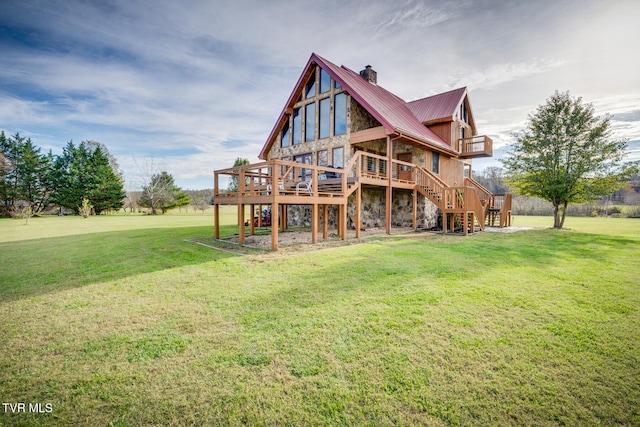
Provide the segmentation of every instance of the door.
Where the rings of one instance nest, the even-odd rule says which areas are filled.
[[[411,166],[399,164],[397,167],[397,179],[403,181],[412,181],[413,179],[412,174],[412,170]],[[408,163],[412,163],[412,153],[397,153],[397,160]]]

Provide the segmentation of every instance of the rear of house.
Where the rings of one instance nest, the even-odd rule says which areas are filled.
[[[289,225],[311,225],[314,243],[320,226],[325,239],[328,226],[336,226],[338,234],[345,238],[348,224],[355,228],[357,237],[362,227],[385,227],[389,233],[392,226],[409,226],[415,228],[441,227],[445,230],[461,229],[465,233],[483,228],[487,221],[507,225],[510,216],[509,195],[497,197],[472,180],[472,157],[493,155],[491,138],[478,135],[466,87],[410,102],[406,102],[377,84],[377,74],[370,65],[358,73],[343,66],[340,67],[313,53],[278,118],[259,156],[265,163],[216,171],[215,205],[238,204],[239,222],[245,205],[270,205],[275,216],[273,248],[277,250],[277,229],[284,230]],[[218,187],[218,175],[238,176],[242,188],[235,194],[222,194]],[[240,223],[241,241],[244,232]]]

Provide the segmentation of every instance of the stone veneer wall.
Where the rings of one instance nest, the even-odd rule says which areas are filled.
[[[383,187],[364,186],[362,190],[361,217],[364,228],[385,227],[386,221],[386,211],[385,206],[386,192]],[[411,227],[413,211],[412,206],[412,190],[395,189],[393,193],[392,210],[392,226]],[[429,200],[418,193],[417,200],[418,205],[417,216],[417,228],[428,229],[437,227],[439,223],[440,210]],[[289,205],[288,210],[289,226],[311,226],[311,205]],[[337,206],[329,206],[329,227],[335,227],[338,210]],[[348,214],[355,219],[355,193],[349,197]],[[320,208],[320,217],[322,221],[323,212]]]

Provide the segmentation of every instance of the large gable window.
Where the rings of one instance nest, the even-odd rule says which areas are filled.
[[[340,93],[334,96],[334,135],[346,134],[346,102],[347,98],[345,93]]]
[[[325,98],[319,101],[319,138],[325,138],[329,137],[330,129],[330,98]]]
[[[315,96],[315,90],[316,84],[315,77],[315,73],[314,73],[309,81],[306,85],[305,92],[305,98],[310,98]]]
[[[301,127],[302,121],[301,119],[300,108],[295,108],[292,113],[293,119],[293,146],[301,143],[302,128]]]
[[[281,147],[288,147],[290,144],[290,133],[289,121],[287,120],[284,124],[281,135]]]
[[[329,91],[330,89],[330,80],[331,82],[330,76],[324,69],[320,69],[320,93],[324,93]]]
[[[315,103],[311,103],[306,105],[305,110],[305,142],[313,141],[315,138]]]

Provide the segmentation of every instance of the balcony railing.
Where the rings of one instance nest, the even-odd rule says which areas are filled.
[[[460,152],[460,156],[465,158],[472,157],[491,157],[493,153],[492,139],[485,135],[480,135],[472,137],[458,139],[458,151]]]

